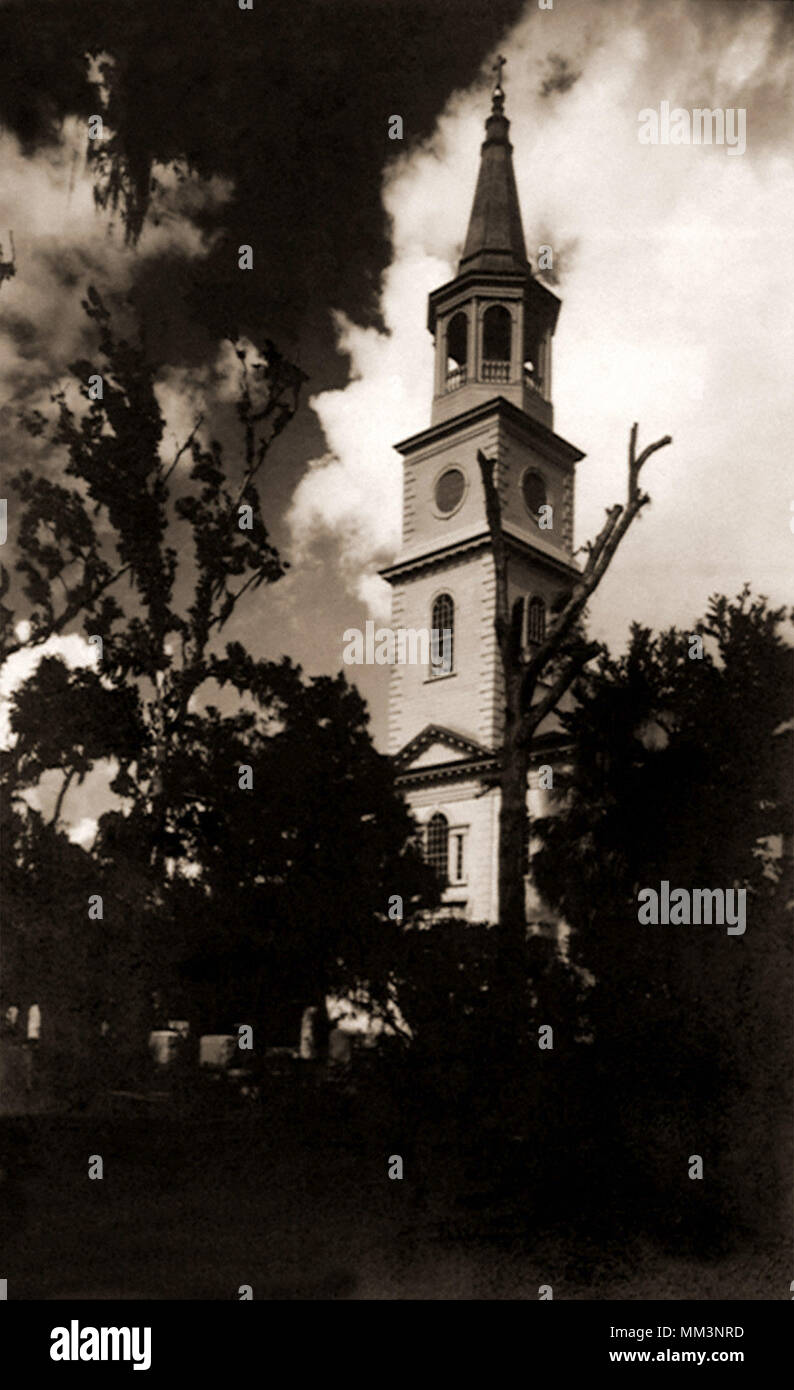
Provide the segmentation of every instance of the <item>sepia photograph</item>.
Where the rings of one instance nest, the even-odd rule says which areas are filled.
[[[787,0],[0,0],[0,1299],[45,1309],[41,1366],[98,1361],[158,1372],[158,1305],[284,1301],[604,1304],[590,1371],[624,1361],[743,1362],[744,1307],[794,1298],[794,253],[794,4]],[[526,1314],[526,1335],[574,1335],[576,1309]]]

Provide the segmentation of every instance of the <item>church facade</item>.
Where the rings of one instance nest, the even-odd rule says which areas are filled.
[[[573,557],[575,466],[584,454],[553,432],[552,341],[561,301],[536,277],[527,258],[501,83],[496,83],[467,234],[456,277],[429,295],[428,327],[435,344],[433,405],[429,428],[397,445],[404,461],[402,546],[395,562],[381,572],[392,588],[392,628],[431,631],[429,660],[392,665],[389,704],[389,750],[397,765],[397,782],[420,827],[425,853],[443,881],[443,912],[475,921],[496,921],[498,914],[499,757],[503,723],[503,684],[495,632],[495,571],[477,455],[479,450],[494,460],[508,555],[509,601],[522,600],[522,641],[530,646],[542,639],[550,609],[578,573]],[[549,813],[548,775],[560,771],[568,755],[558,723],[552,715],[539,730],[527,794],[530,817]],[[528,920],[538,928],[548,916],[531,886],[528,843],[526,884]]]

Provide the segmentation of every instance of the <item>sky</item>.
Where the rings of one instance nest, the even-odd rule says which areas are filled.
[[[587,454],[577,472],[576,545],[597,533],[606,507],[624,496],[628,429],[638,420],[641,443],[671,433],[674,444],[653,458],[643,479],[653,499],[626,539],[590,608],[590,633],[619,650],[634,620],[656,629],[693,623],[713,592],[736,593],[745,581],[776,603],[792,601],[793,263],[790,228],[794,219],[794,6],[784,0],[555,0],[552,10],[521,3],[276,3],[237,13],[210,0],[104,5],[97,0],[29,6],[0,4],[0,241],[6,254],[13,229],[17,274],[0,285],[0,414],[6,439],[4,462],[55,468],[14,427],[19,407],[45,404],[53,384],[91,343],[79,300],[94,282],[121,314],[138,317],[160,369],[160,397],[173,439],[185,433],[198,407],[221,432],[228,421],[231,361],[224,333],[258,346],[269,336],[308,373],[302,408],[269,459],[263,490],[265,517],[291,568],[286,578],[259,595],[227,632],[261,655],[288,653],[312,673],[340,670],[344,630],[388,614],[388,591],[376,572],[399,552],[402,464],[392,445],[430,423],[432,345],[426,329],[426,295],[455,273],[472,200],[496,51],[506,55],[504,86],[529,259],[551,244],[563,306],[554,343],[555,429]],[[86,117],[105,100],[86,52],[110,56],[119,102],[107,113],[133,164],[152,170],[157,183],[137,242],[125,241],[121,216],[94,204],[95,170],[87,161]],[[746,111],[746,150],[639,142],[639,112],[662,104]],[[374,737],[384,747],[388,672],[362,666],[354,678],[370,704]],[[95,788],[70,792],[69,820],[84,827]],[[236,269],[240,243],[254,247],[254,272]],[[387,138],[392,114],[403,117],[403,141]]]

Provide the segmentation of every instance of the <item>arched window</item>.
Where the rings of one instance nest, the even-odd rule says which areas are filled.
[[[468,322],[466,314],[458,311],[452,318],[447,329],[447,355],[446,378],[448,388],[452,390],[455,386],[464,384],[467,376]]]
[[[430,643],[430,663],[431,675],[435,676],[449,674],[453,669],[454,639],[454,603],[450,595],[445,593],[438,596],[432,605]]]
[[[483,380],[508,381],[510,372],[512,319],[509,311],[501,305],[492,305],[485,312],[483,319]]]
[[[544,339],[542,327],[528,319],[525,330],[523,361],[524,378],[542,392],[545,385],[543,367],[546,355],[546,344]]]
[[[546,607],[543,599],[536,596],[529,600],[527,622],[527,641],[531,644],[539,644],[545,639],[546,623]]]
[[[447,818],[441,812],[435,812],[427,824],[426,846],[425,855],[427,861],[435,871],[442,885],[446,886],[448,879],[448,851],[449,829]]]

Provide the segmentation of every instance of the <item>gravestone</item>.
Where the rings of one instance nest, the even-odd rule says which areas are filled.
[[[300,1058],[304,1060],[315,1060],[318,1054],[317,1039],[317,1021],[320,1010],[317,1006],[308,1006],[303,1013],[301,1023],[299,1053]]]
[[[351,1034],[336,1026],[330,1033],[329,1042],[329,1062],[341,1065],[349,1065],[352,1055],[352,1041]]]
[[[237,1044],[238,1040],[236,1035],[202,1035],[199,1041],[199,1066],[220,1069],[226,1069],[237,1052]]]
[[[173,1062],[176,1056],[180,1040],[179,1035],[174,1029],[152,1031],[149,1036],[149,1051],[155,1063],[159,1065],[168,1065]]]

